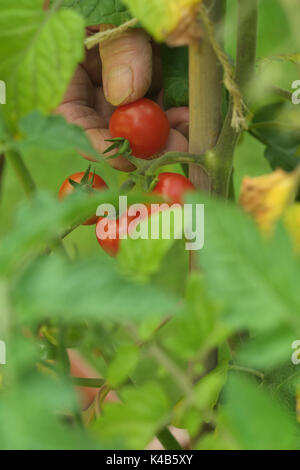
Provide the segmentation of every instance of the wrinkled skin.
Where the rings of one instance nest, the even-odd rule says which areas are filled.
[[[96,150],[102,153],[109,145],[105,140],[111,138],[108,128],[110,118],[116,106],[132,102],[142,97],[150,91],[151,99],[156,98],[160,104],[162,100],[160,59],[158,45],[153,45],[149,37],[143,30],[136,29],[126,32],[121,36],[100,46],[101,60],[97,46],[87,53],[84,62],[78,67],[62,103],[56,112],[63,115],[70,122],[82,126],[91,140]],[[165,150],[188,151],[188,140],[187,142],[189,114],[188,107],[170,109],[167,113],[172,128]],[[112,166],[123,171],[133,170],[131,164],[122,157],[108,161]],[[94,34],[98,28],[93,27],[88,30],[87,34]],[[87,155],[82,156],[89,159]]]

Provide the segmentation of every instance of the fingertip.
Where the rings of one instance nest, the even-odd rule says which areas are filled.
[[[149,36],[142,29],[133,29],[112,40],[103,43],[100,47],[100,54],[102,62],[103,86],[106,99],[114,106],[118,106],[132,102],[144,96],[147,92],[151,84],[152,78],[152,48]]]
[[[179,152],[188,152],[189,146],[188,140],[178,131],[174,129],[171,129],[167,144],[165,148],[164,152],[174,151]]]

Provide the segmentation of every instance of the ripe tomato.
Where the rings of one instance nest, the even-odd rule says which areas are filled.
[[[58,195],[60,200],[64,199],[66,197],[75,191],[75,189],[72,185],[69,180],[71,180],[78,184],[82,184],[83,179],[87,172],[78,172],[65,179],[59,191]],[[97,191],[107,189],[107,185],[106,184],[101,177],[91,172],[90,171],[87,185],[90,185],[90,187]],[[86,221],[83,225],[93,225],[97,223],[98,217],[94,215]]]
[[[120,218],[115,220],[111,219],[107,219],[105,222],[101,223],[104,219],[103,217],[99,218],[96,227],[96,233],[97,239],[100,245],[105,252],[114,257],[117,256],[120,246],[121,239],[120,238],[121,234],[130,233],[130,230],[134,230],[134,229],[140,222],[146,218],[150,217],[154,214],[163,210],[166,208],[161,209],[159,206],[155,208],[148,204],[146,204],[146,212],[141,213],[137,212],[135,215],[129,216],[127,212],[122,214]],[[107,238],[104,238],[102,232],[105,225],[105,233],[107,234]]]
[[[99,243],[105,252],[114,257],[118,254],[119,249],[120,245],[120,235],[128,232],[128,228],[131,222],[132,222],[139,217],[139,213],[135,216],[130,216],[126,213],[120,216],[120,218],[115,220],[111,219],[104,220],[103,216],[99,219],[96,226],[96,236]],[[105,233],[107,234],[107,238],[103,238],[102,234],[103,226],[105,227]],[[126,220],[127,218],[127,222],[125,225]]]
[[[191,191],[195,191],[195,188],[191,181],[184,176],[180,174],[168,172],[158,174],[158,181],[153,191],[153,192],[162,196],[168,200],[169,202],[183,204],[183,197],[185,193]]]
[[[101,221],[105,221],[103,217],[99,217],[96,227],[96,236],[99,243],[103,250],[111,256],[114,257],[116,256],[119,250],[119,219],[113,220],[108,218],[106,222],[107,226],[106,230],[107,238],[103,238],[101,234],[102,226]]]
[[[132,149],[133,155],[142,159],[148,159],[154,155],[162,151],[166,144],[170,131],[170,125],[167,116],[158,104],[148,99],[144,98],[133,103],[118,107],[111,117],[109,126],[111,134],[113,138],[122,137],[129,141]]]

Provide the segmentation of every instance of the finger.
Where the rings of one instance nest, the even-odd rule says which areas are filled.
[[[100,45],[100,54],[102,62],[102,70],[104,91],[106,99],[115,106],[135,101],[146,94],[151,84],[152,78],[152,48],[149,36],[141,29],[135,29],[127,32],[115,39],[105,42]],[[107,25],[102,25],[100,29],[107,28]]]
[[[181,152],[188,152],[188,146],[189,148],[188,140],[178,131],[174,129],[171,129],[168,141],[163,153],[172,151]]]
[[[188,140],[189,136],[189,108],[187,107],[179,107],[177,108],[172,108],[167,111],[167,114],[171,127],[175,129],[185,136]]]
[[[108,108],[102,116],[95,108],[95,104],[100,107],[102,102],[100,92],[96,93],[91,85],[86,71],[82,67],[78,67],[74,77],[61,105],[57,108],[56,113],[64,116],[67,121],[83,128],[90,139],[92,144],[96,151],[100,153],[104,152],[110,144],[104,140],[112,138],[107,128],[108,117],[111,110],[109,105],[106,103]],[[119,158],[109,160],[111,166],[121,171],[132,171],[135,167],[124,158],[118,157]],[[91,161],[95,161],[92,156],[86,154],[82,154],[83,157]]]
[[[67,351],[70,363],[70,373],[71,377],[87,379],[88,378],[102,378],[99,374],[86,360],[77,350],[68,349]],[[89,407],[95,399],[100,389],[88,387],[76,387],[76,390],[78,393],[81,404],[83,410]],[[105,400],[107,402],[118,402],[119,400],[114,392],[110,392],[107,396]]]
[[[86,131],[86,133],[90,139],[92,143],[95,150],[101,153],[106,150],[106,148],[112,144],[105,141],[107,139],[112,139],[108,129],[94,128],[96,129],[91,129]],[[117,170],[127,172],[134,171],[136,167],[123,157],[122,156],[108,160],[110,165]],[[114,154],[115,150],[107,154],[108,157]],[[86,158],[92,160],[89,156],[83,155]]]

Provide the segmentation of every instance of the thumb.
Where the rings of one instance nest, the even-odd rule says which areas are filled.
[[[102,62],[103,85],[105,97],[112,105],[117,106],[135,101],[146,94],[151,84],[152,78],[152,47],[150,41],[150,37],[141,29],[135,29],[127,31],[120,36],[104,43],[100,45],[100,54]],[[101,31],[107,29],[108,25],[100,26]]]

